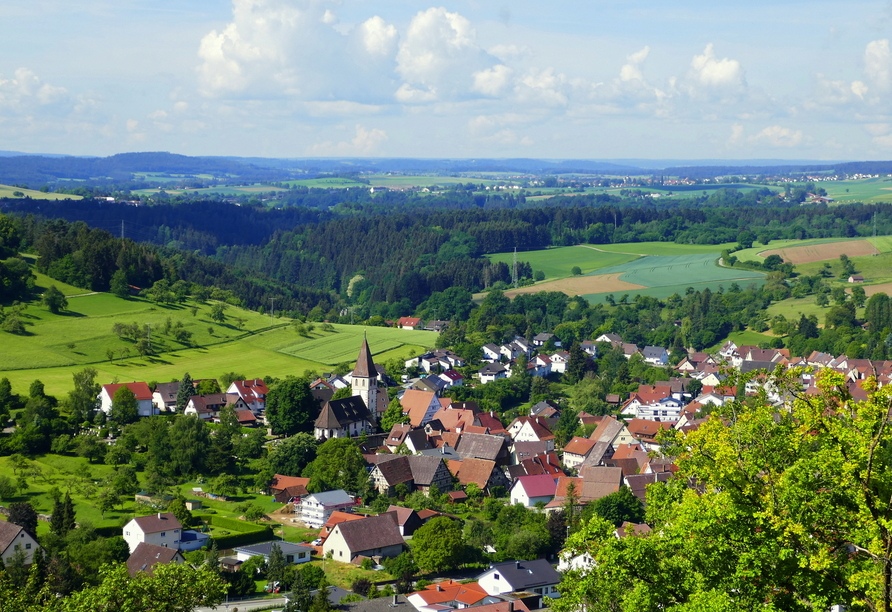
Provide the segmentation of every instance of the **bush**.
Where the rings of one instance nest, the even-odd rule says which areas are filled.
[[[370,580],[366,578],[360,578],[351,583],[351,589],[353,592],[363,596],[364,597],[368,595],[369,591],[372,587],[372,584]]]

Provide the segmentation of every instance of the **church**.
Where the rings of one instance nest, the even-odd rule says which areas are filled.
[[[317,439],[322,440],[337,437],[349,437],[360,436],[363,432],[371,433],[375,430],[381,414],[387,409],[387,392],[379,392],[378,383],[378,371],[373,361],[366,338],[364,337],[355,367],[351,374],[351,397],[326,402],[314,424],[314,434]]]

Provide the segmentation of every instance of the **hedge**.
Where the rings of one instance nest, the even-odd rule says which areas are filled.
[[[256,543],[266,541],[272,538],[274,534],[269,526],[216,515],[201,515],[201,518],[215,527],[226,529],[237,533],[212,537],[208,545],[216,543],[218,550],[223,550]]]

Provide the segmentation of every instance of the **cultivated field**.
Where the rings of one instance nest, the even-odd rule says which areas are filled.
[[[709,254],[657,256],[643,257],[627,263],[602,270],[601,274],[620,273],[620,280],[646,287],[657,287],[673,285],[688,285],[713,281],[722,282],[744,281],[764,277],[762,273],[718,267],[716,261],[717,253]]]
[[[50,200],[62,200],[67,199],[78,200],[82,199],[82,196],[65,194],[51,193],[45,193],[38,190],[29,189],[5,185],[0,184],[0,198],[13,198],[28,197],[33,199]],[[21,192],[25,196],[14,196],[14,192]]]
[[[328,177],[322,178],[287,181],[285,183],[289,185],[298,186],[302,186],[310,188],[337,188],[360,187],[369,187],[366,183],[343,177]]]
[[[764,258],[774,254],[778,255],[786,262],[790,262],[794,264],[799,264],[838,259],[840,255],[844,254],[850,257],[874,255],[877,251],[873,244],[868,240],[852,240],[854,241],[836,242],[771,249],[760,252],[760,256]]]
[[[545,274],[546,280],[557,279],[570,276],[573,267],[578,266],[586,274],[602,268],[618,265],[635,259],[638,256],[621,253],[606,253],[595,248],[583,245],[522,252],[517,252],[517,260],[529,262],[534,271],[541,271]],[[503,262],[511,266],[514,258],[514,252],[487,255],[493,262]]]
[[[712,245],[680,244],[669,242],[639,242],[635,243],[624,243],[591,245],[591,248],[609,252],[644,255],[680,255],[715,254],[716,259],[721,251],[733,247],[737,243],[724,243]]]
[[[288,191],[284,188],[266,185],[252,185],[248,186],[224,186],[193,189],[181,189],[167,188],[163,189],[164,193],[171,195],[193,194],[198,193],[203,194],[234,195],[244,195]],[[133,191],[134,194],[145,195],[155,195],[161,192],[161,189],[144,189]]]
[[[645,288],[644,286],[626,282],[619,279],[620,273],[605,274],[569,277],[554,281],[550,281],[531,286],[506,291],[505,295],[509,297],[526,293],[536,293],[542,291],[555,291],[562,292],[570,296],[600,293],[633,292]]]
[[[827,191],[829,197],[833,198],[837,204],[856,202],[872,203],[883,202],[892,202],[892,178],[883,176],[875,178],[841,181],[823,182],[818,184]]]

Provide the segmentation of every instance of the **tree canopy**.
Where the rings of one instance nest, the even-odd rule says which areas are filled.
[[[892,387],[877,388],[871,379],[865,386],[870,394],[866,401],[853,401],[840,374],[825,369],[818,376],[818,396],[799,395],[798,379],[786,376],[772,382],[791,399],[789,409],[776,409],[763,398],[717,408],[700,428],[686,435],[670,430],[663,449],[676,455],[680,472],[665,485],[651,485],[648,490],[647,522],[654,528],[648,536],[615,538],[612,523],[599,517],[592,518],[568,540],[568,554],[587,553],[594,562],[565,576],[555,610],[625,611],[762,610],[828,610],[832,605],[886,612],[892,607],[892,469],[892,429],[887,425]]]
[[[318,411],[318,402],[313,398],[306,378],[289,377],[278,382],[271,387],[266,398],[266,417],[274,435],[292,435],[297,433],[310,431],[315,415]]]

